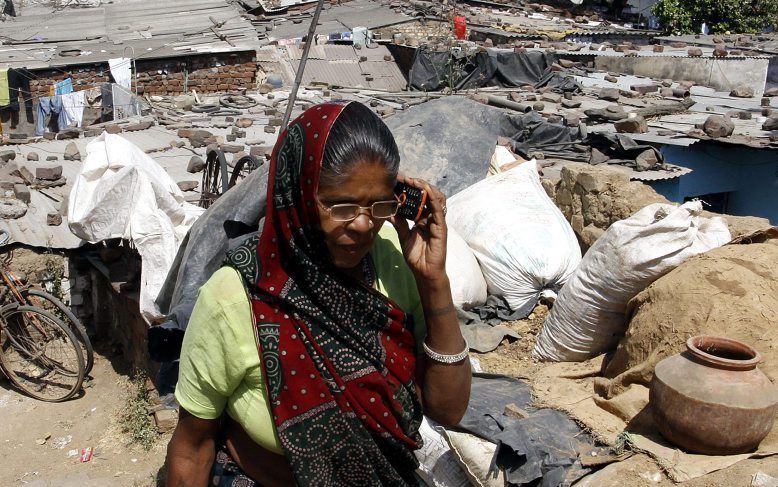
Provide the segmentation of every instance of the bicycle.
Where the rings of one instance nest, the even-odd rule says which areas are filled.
[[[49,312],[33,307],[12,303],[0,308],[0,370],[15,386],[33,398],[49,402],[60,402],[71,398],[80,390],[86,373],[84,360],[78,340],[71,329]]]
[[[0,303],[15,302],[21,306],[32,306],[52,313],[70,328],[74,333],[80,344],[85,362],[86,375],[91,372],[94,362],[94,351],[85,327],[67,305],[53,295],[42,289],[34,287],[23,281],[8,270],[13,254],[11,250],[0,262],[0,281],[6,284],[0,291]],[[10,237],[4,230],[0,230],[0,246],[4,245]]]

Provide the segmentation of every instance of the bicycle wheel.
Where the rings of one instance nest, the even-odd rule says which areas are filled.
[[[10,381],[20,389],[33,398],[49,402],[57,402],[64,401],[72,397],[80,390],[85,374],[84,361],[78,340],[70,329],[52,314],[44,310],[28,306],[15,306],[4,309],[1,318],[3,323],[0,335],[0,364]]]
[[[92,369],[94,360],[94,353],[92,345],[86,330],[84,326],[71,310],[64,303],[54,296],[44,290],[37,288],[29,288],[23,292],[23,295],[30,305],[43,309],[52,313],[64,323],[67,324],[79,340],[82,349],[82,353],[85,360],[85,369],[86,375],[90,373]]]

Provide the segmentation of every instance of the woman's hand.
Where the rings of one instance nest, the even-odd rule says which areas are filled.
[[[428,196],[428,204],[431,210],[429,215],[421,219],[411,228],[404,218],[395,216],[391,220],[398,233],[403,253],[407,263],[417,280],[428,281],[433,281],[446,278],[445,268],[446,256],[447,228],[445,218],[445,196],[438,189],[421,179],[399,176],[397,181],[425,190]]]

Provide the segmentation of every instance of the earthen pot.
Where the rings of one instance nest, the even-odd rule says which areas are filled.
[[[725,338],[709,336],[697,336],[687,340],[687,351],[658,362],[650,388],[650,406],[658,429],[667,440],[690,452],[712,455],[738,454],[753,451],[771,430],[778,405],[778,389],[756,366],[763,359],[756,350],[742,342]]]

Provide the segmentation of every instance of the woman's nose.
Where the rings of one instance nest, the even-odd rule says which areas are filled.
[[[350,222],[349,226],[352,231],[360,233],[366,233],[373,229],[374,224],[367,210],[362,210],[355,219]]]

